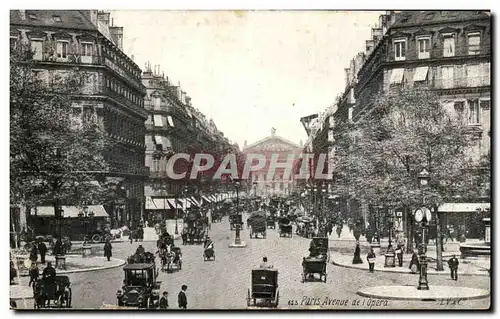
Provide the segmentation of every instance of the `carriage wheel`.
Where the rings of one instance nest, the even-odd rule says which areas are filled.
[[[101,237],[99,236],[101,235],[95,234],[91,237],[91,240],[94,242],[100,242]]]
[[[71,288],[69,288],[68,293],[68,302],[67,300],[68,304],[67,305],[69,309],[71,307],[72,299],[72,292]]]
[[[276,300],[275,305],[275,307],[278,307],[279,303],[279,290],[277,290]]]
[[[179,260],[179,270],[183,269],[182,268],[182,261]]]

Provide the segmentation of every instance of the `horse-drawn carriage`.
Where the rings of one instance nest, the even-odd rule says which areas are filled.
[[[278,306],[279,302],[278,275],[278,271],[275,269],[263,269],[261,268],[252,270],[252,287],[248,289],[247,300],[247,306],[257,306],[272,307],[274,308]]]
[[[208,222],[208,218],[201,215],[200,211],[196,210],[189,213],[186,219],[186,224],[183,231],[182,235],[183,245],[190,244],[201,244],[204,240],[207,234]]]
[[[279,231],[280,237],[286,237],[284,236],[291,238],[292,236],[292,225],[290,219],[289,219],[286,217],[282,217],[279,221]]]
[[[249,224],[251,230],[250,231],[250,238],[258,238],[259,233],[263,238],[267,238],[266,237],[267,224],[265,214],[262,212],[255,212],[247,219],[247,223]]]
[[[297,227],[296,231],[298,235],[299,235],[306,238],[311,238],[313,237],[315,233],[315,229],[314,220],[310,218],[306,217],[301,217],[303,218],[298,218],[296,221]]]
[[[266,218],[266,224],[267,228],[275,229],[276,227],[276,222],[275,217],[271,215]]]
[[[327,263],[328,262],[330,261],[330,257],[328,245],[329,241],[327,237],[314,237],[311,241],[310,245],[310,249],[309,249],[311,256],[315,256],[313,257],[320,256],[326,259]]]
[[[180,271],[182,268],[182,251],[180,247],[177,247],[172,244],[164,245],[165,246],[158,247],[158,253],[160,258],[161,264],[161,270],[164,271],[171,272],[175,269]]]
[[[209,248],[205,248],[204,251],[203,255],[204,261],[211,260],[215,260],[215,252],[213,248],[207,247]]]
[[[35,284],[34,293],[35,309],[46,308],[71,308],[72,296],[72,291],[70,285],[71,285],[68,276],[55,276],[53,277],[47,277],[40,280]]]
[[[304,257],[302,264],[303,269],[302,278],[301,282],[303,283],[308,280],[314,279],[314,274],[319,274],[319,279],[325,282],[327,277],[326,268],[327,263],[326,258],[316,257],[311,256],[307,257]]]
[[[118,306],[125,307],[152,308],[157,308],[159,305],[160,296],[159,296],[161,281],[157,281],[158,273],[154,263],[139,263],[129,264],[123,267],[125,278],[122,290],[118,290],[117,295]]]

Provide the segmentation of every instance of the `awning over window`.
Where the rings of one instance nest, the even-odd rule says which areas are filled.
[[[162,142],[162,137],[160,136],[154,136],[155,142],[155,144],[159,145],[163,145]]]
[[[428,70],[428,66],[424,66],[426,67],[417,67],[415,70],[414,77],[413,79],[415,82],[420,81],[425,81],[427,78]]]
[[[183,198],[179,199],[178,198],[179,208],[184,209],[189,208],[192,206],[192,202],[189,199]]]
[[[79,213],[84,211],[82,207],[70,206],[62,206],[64,213],[64,218],[77,218]],[[102,205],[88,205],[88,212],[93,212],[95,217],[109,217],[109,216]],[[40,206],[36,208],[37,216],[46,217],[55,216],[54,211],[54,206]],[[35,209],[32,209],[30,214],[35,215]]]
[[[450,212],[448,213],[456,212],[460,213],[471,212],[476,212],[478,208],[485,210],[486,209],[490,209],[490,203],[445,203],[440,206],[439,205],[438,211],[441,212]]]
[[[181,207],[178,203],[176,206],[176,202],[175,199],[167,199],[168,203],[172,209],[181,208]]]
[[[163,117],[161,115],[155,114],[154,117],[154,126],[157,127],[163,127],[165,124],[163,120]]]
[[[200,207],[202,206],[200,202],[198,201],[193,197],[190,198],[190,199],[194,205]]]
[[[172,127],[175,127],[174,122],[172,116],[167,116],[168,125]]]
[[[214,202],[218,201],[217,200],[217,197],[215,195],[211,195],[209,198]]]
[[[391,74],[390,80],[390,84],[397,84],[402,83],[403,79],[404,71],[404,69],[400,68],[398,69],[392,69]]]

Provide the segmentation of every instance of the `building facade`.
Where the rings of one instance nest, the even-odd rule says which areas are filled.
[[[75,116],[83,121],[96,117],[102,122],[107,133],[113,140],[112,146],[104,152],[105,159],[109,164],[109,170],[96,175],[96,180],[110,189],[114,194],[113,203],[93,203],[104,204],[114,226],[119,226],[132,224],[140,219],[144,198],[144,182],[148,175],[148,170],[145,165],[144,122],[147,116],[144,106],[145,89],[141,82],[141,69],[122,51],[123,28],[113,26],[108,13],[95,10],[11,10],[10,15],[10,46],[13,48],[21,44],[29,46],[34,53],[33,58],[36,62],[36,72],[50,82],[54,76],[60,76],[76,67],[87,77],[82,85],[82,94],[75,98],[73,104]]]
[[[264,155],[266,162],[265,166],[259,170],[250,172],[247,182],[249,191],[255,196],[286,196],[291,195],[295,188],[296,181],[295,179],[294,164],[297,158],[302,151],[302,147],[277,135],[274,127],[271,131],[271,135],[250,145],[244,145],[242,152],[244,158],[248,159],[250,154]],[[288,167],[291,167],[289,177],[283,168],[277,167],[272,175],[269,166],[273,157],[279,163],[287,163],[285,162],[294,163]]]
[[[145,108],[149,114],[145,123],[146,127],[145,143],[146,147],[145,161],[150,170],[149,178],[145,186],[146,206],[146,215],[158,213],[170,218],[174,217],[174,212],[202,204],[204,196],[222,191],[221,181],[216,181],[206,174],[199,174],[199,178],[194,180],[187,178],[176,180],[170,179],[167,175],[167,162],[173,154],[182,153],[193,155],[197,153],[212,153],[216,158],[220,158],[229,153],[237,154],[239,150],[217,128],[213,120],[209,119],[192,105],[190,97],[181,89],[180,84],[174,85],[164,74],[160,73],[160,67],[147,64],[142,75],[142,83],[146,87]],[[189,172],[189,163],[181,170]]]

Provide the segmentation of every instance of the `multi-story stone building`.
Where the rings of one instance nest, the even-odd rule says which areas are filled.
[[[164,74],[160,74],[159,67],[147,64],[142,77],[142,82],[146,88],[145,107],[148,112],[145,140],[146,146],[146,166],[150,167],[150,174],[149,179],[145,186],[146,206],[146,215],[156,212],[171,218],[177,209],[189,208],[192,204],[198,206],[205,201],[210,201],[208,194],[220,191],[219,186],[220,182],[214,180],[209,176],[200,173],[200,177],[195,180],[189,179],[189,164],[182,170],[188,173],[186,177],[180,180],[174,180],[167,176],[167,163],[171,155],[175,153],[184,153],[193,155],[197,153],[209,153],[219,158],[228,153],[235,153],[239,152],[217,128],[213,120],[209,119],[191,104],[191,98],[181,89],[180,84],[174,86]]]
[[[86,76],[81,95],[75,98],[73,105],[75,115],[85,121],[92,117],[100,119],[107,133],[113,140],[112,147],[105,151],[105,158],[109,165],[109,170],[96,174],[96,180],[112,188],[115,194],[116,200],[105,207],[115,226],[127,225],[139,221],[144,201],[144,181],[148,175],[148,169],[144,166],[145,150],[144,139],[145,131],[144,122],[148,116],[144,108],[145,89],[141,82],[141,68],[122,51],[123,28],[113,26],[110,22],[110,13],[93,10],[11,10],[10,15],[10,46],[14,47],[20,44],[28,45],[34,53],[34,58],[39,76],[44,76],[49,82],[55,75],[61,75],[76,67]]]

